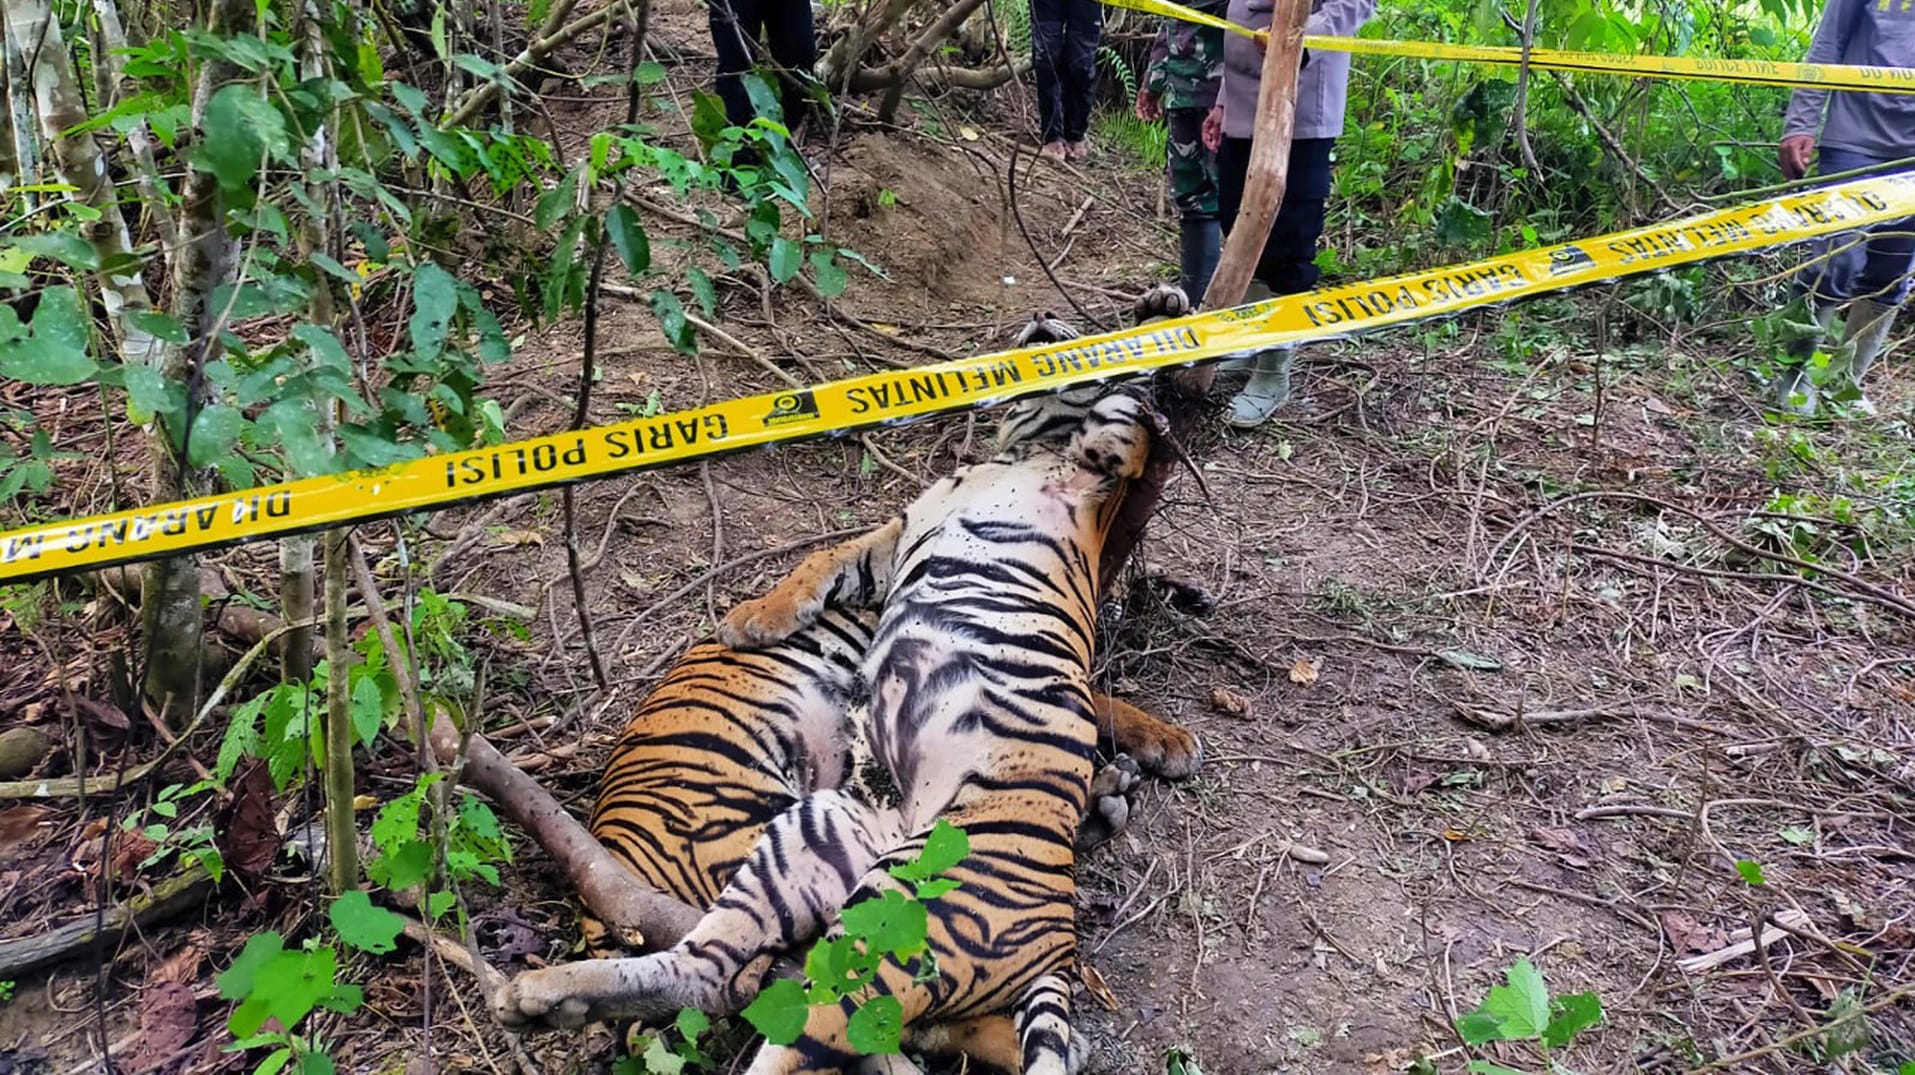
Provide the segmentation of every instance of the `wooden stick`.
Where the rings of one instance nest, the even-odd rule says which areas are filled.
[[[618,861],[535,780],[511,764],[482,736],[473,733],[465,744],[464,766],[457,779],[491,798],[553,858],[585,905],[627,937],[643,936],[647,948],[663,948],[681,938],[703,916],[701,911],[648,887],[637,875]],[[435,715],[429,736],[441,764],[450,767],[460,758],[461,733],[442,712]]]
[[[1704,972],[1736,959],[1753,954],[1757,951],[1757,943],[1750,928],[1742,928],[1731,935],[1738,939],[1725,948],[1679,961],[1678,965],[1685,974],[1694,974]],[[1761,941],[1764,947],[1777,942],[1809,924],[1807,914],[1793,908],[1786,908],[1773,915],[1776,925],[1764,925]]]
[[[1205,306],[1218,309],[1241,303],[1283,201],[1292,140],[1304,26],[1310,12],[1309,0],[1277,0],[1262,69],[1256,117],[1242,203],[1206,292]],[[1128,490],[1104,545],[1100,573],[1101,586],[1106,591],[1124,567],[1160,501],[1181,455],[1176,446],[1187,441],[1208,412],[1203,403],[1215,378],[1216,366],[1211,363],[1158,378],[1159,406],[1168,421],[1168,433],[1155,438],[1146,474]]]

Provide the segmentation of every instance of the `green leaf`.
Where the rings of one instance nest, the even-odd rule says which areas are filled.
[[[339,438],[352,457],[352,465],[357,468],[378,468],[412,460],[423,455],[423,450],[416,445],[396,443],[385,435],[352,422],[338,427]]]
[[[188,334],[178,320],[167,314],[149,310],[127,312],[126,318],[129,323],[152,336],[165,342],[183,346],[189,342]]]
[[[651,306],[659,319],[664,335],[680,353],[695,357],[698,352],[696,332],[689,322],[682,304],[675,294],[667,290],[661,289],[653,292],[650,297]]]
[[[351,366],[350,359],[342,344],[332,332],[320,326],[305,324],[293,329],[292,335],[307,346],[316,365],[332,367],[349,372]]]
[[[647,234],[639,222],[636,212],[628,204],[620,203],[613,206],[607,211],[604,223],[605,231],[619,257],[634,276],[642,275],[650,266],[650,248]]]
[[[403,844],[383,855],[368,866],[367,876],[382,887],[397,891],[413,887],[425,882],[432,875],[433,861],[432,846],[417,840]]]
[[[848,283],[848,276],[842,267],[838,265],[830,250],[821,250],[812,252],[810,258],[814,272],[815,282],[820,294],[827,299],[836,298],[844,292]]]
[[[1489,1061],[1480,1059],[1470,1061],[1466,1067],[1466,1071],[1472,1075],[1528,1075],[1528,1073]]]
[[[1471,245],[1486,242],[1491,235],[1492,215],[1453,197],[1444,206],[1436,222],[1436,238],[1442,243],[1456,245]]]
[[[253,1075],[272,1075],[281,1070],[292,1057],[292,1052],[289,1047],[281,1046],[268,1055],[255,1069]]]
[[[809,1013],[809,1006],[803,986],[791,979],[780,979],[773,982],[759,993],[758,997],[742,1011],[743,1017],[772,1044],[788,1045],[796,1041],[803,1032]]]
[[[903,1006],[894,996],[880,995],[865,1002],[852,1014],[847,1027],[847,1037],[850,1045],[864,1055],[881,1055],[899,1052],[903,1017]]]
[[[264,157],[278,158],[287,155],[291,145],[283,117],[255,86],[245,83],[231,83],[216,92],[207,106],[202,139],[194,155],[194,164],[215,175],[223,187],[230,191],[245,190],[259,171]]]
[[[303,399],[284,399],[270,406],[257,420],[256,427],[276,440],[290,472],[297,477],[308,477],[331,472],[336,455],[331,445],[318,429],[318,416],[313,404]]]
[[[194,416],[189,443],[189,461],[192,466],[203,467],[232,454],[242,431],[247,423],[242,413],[234,407],[224,404],[213,404],[202,409]]]
[[[1468,1017],[1459,1020],[1459,1032],[1470,1045],[1492,1040],[1530,1040],[1538,1037],[1549,1022],[1549,997],[1541,974],[1527,958],[1518,960],[1507,972],[1508,984],[1492,987],[1482,1005]],[[1480,1036],[1491,1026],[1493,1030],[1488,1037]]]
[[[260,968],[283,951],[283,940],[278,933],[270,931],[249,938],[243,950],[230,966],[215,979],[222,999],[239,1000],[253,992],[255,979]]]
[[[954,879],[940,878],[916,884],[915,889],[916,898],[921,901],[936,899],[962,886],[962,882]]]
[[[901,959],[908,958],[922,952],[925,942],[928,916],[924,904],[908,897],[904,893],[895,890],[885,892],[881,898],[864,900],[845,908],[841,913],[841,921],[849,933],[864,940],[868,951],[889,953]]]
[[[423,262],[416,269],[414,279],[414,311],[408,323],[411,339],[415,350],[422,359],[434,358],[442,352],[458,305],[456,283],[452,276],[432,262]]]
[[[292,1031],[321,1001],[335,993],[336,954],[330,946],[321,946],[311,951],[282,951],[261,965],[254,976],[251,990],[229,1019],[228,1024],[234,1034],[244,1036],[257,1032],[269,1019],[276,1019],[282,1027]]]
[[[633,71],[633,77],[640,85],[652,85],[664,81],[667,76],[667,71],[664,65],[656,61],[645,61],[636,66]]]
[[[1543,1044],[1552,1049],[1561,1048],[1571,1042],[1581,1032],[1602,1022],[1604,1014],[1599,996],[1594,991],[1559,997],[1554,1006],[1554,1014],[1540,1036]]]
[[[689,1042],[695,1042],[711,1029],[711,1021],[707,1014],[693,1007],[680,1010],[674,1024],[682,1037]]]
[[[647,1071],[652,1075],[681,1075],[686,1063],[684,1059],[680,1057],[666,1046],[662,1037],[653,1036],[643,1055]]]
[[[350,702],[350,715],[356,738],[360,744],[371,745],[383,725],[385,712],[384,700],[378,684],[372,676],[363,676],[353,685]]]
[[[715,286],[708,274],[694,266],[686,270],[686,281],[699,308],[708,319],[716,316],[717,296]]]
[[[17,337],[0,345],[0,375],[33,385],[67,386],[82,383],[98,372],[98,366],[86,353],[90,327],[90,320],[74,287],[52,287],[42,293],[32,321],[31,336],[21,339],[16,328],[0,335],[0,340],[9,335]]]
[[[101,260],[94,246],[72,231],[53,231],[42,233],[13,236],[8,240],[10,245],[35,257],[48,257],[74,269],[91,270],[100,268]]]
[[[335,1063],[329,1053],[317,1051],[307,1051],[300,1056],[299,1069],[300,1075],[336,1075]]]
[[[867,954],[859,945],[856,937],[847,935],[820,941],[812,947],[805,961],[805,975],[814,985],[814,999],[823,997],[834,998],[855,994],[874,978],[878,958]]]
[[[328,913],[331,924],[343,942],[368,953],[383,954],[395,950],[397,937],[403,930],[405,922],[403,917],[389,910],[372,904],[367,891],[356,889],[344,893],[333,902]]]
[[[1745,882],[1754,886],[1762,886],[1766,884],[1764,872],[1760,864],[1752,860],[1743,859],[1735,862],[1735,869]]]
[[[1779,830],[1778,835],[1787,842],[1799,846],[1811,844],[1815,838],[1813,831],[1801,826],[1789,826]]]
[[[915,860],[890,869],[891,875],[903,880],[915,882],[928,880],[951,869],[969,853],[968,838],[962,829],[940,818],[926,838],[925,846]]]
[[[768,260],[768,266],[771,274],[775,281],[781,284],[788,282],[796,276],[802,266],[803,254],[801,245],[783,236],[778,236],[772,239]]]

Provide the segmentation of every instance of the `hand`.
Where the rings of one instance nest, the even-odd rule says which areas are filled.
[[[1138,119],[1145,122],[1156,122],[1162,119],[1164,115],[1161,100],[1156,94],[1149,90],[1140,88],[1136,96],[1135,113]]]
[[[1779,164],[1786,179],[1793,180],[1799,179],[1806,175],[1816,149],[1815,140],[1812,135],[1797,134],[1783,138],[1779,147]]]
[[[1201,127],[1201,140],[1206,149],[1214,153],[1219,150],[1223,139],[1223,108],[1220,104],[1213,107],[1204,120]]]

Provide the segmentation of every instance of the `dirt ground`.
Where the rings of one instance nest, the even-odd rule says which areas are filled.
[[[1846,424],[1776,434],[1751,407],[1752,388],[1721,357],[1734,335],[1647,338],[1599,353],[1586,341],[1597,301],[1545,306],[1560,331],[1537,347],[1514,348],[1504,314],[1304,350],[1296,403],[1254,434],[1210,432],[1188,448],[1204,480],[1183,473],[1108,615],[1100,678],[1119,695],[1187,724],[1203,739],[1205,770],[1183,786],[1145,785],[1131,830],[1080,865],[1081,1024],[1094,1038],[1093,1072],[1162,1072],[1172,1051],[1211,1073],[1459,1070],[1474,1056],[1537,1072],[1545,1060],[1527,1045],[1465,1050],[1452,1027],[1521,956],[1537,964],[1553,993],[1597,992],[1607,1020],[1554,1058],[1570,1070],[1890,1071],[1915,1053],[1915,608],[1909,559],[1856,541],[1858,526],[1815,514],[1815,543],[1778,550],[1768,516],[1777,490],[1829,491],[1845,460],[1884,459],[1881,484],[1847,491],[1858,512],[1911,513],[1907,441]],[[557,723],[507,744],[577,807],[587,801],[607,745],[660,670],[725,607],[764,588],[819,535],[879,522],[936,476],[984,454],[988,412],[580,488],[589,603],[615,689],[593,689],[567,587],[556,494],[531,495],[440,516],[417,581],[538,609],[529,642],[496,641],[493,728],[544,717]],[[749,280],[721,281],[722,327],[742,346],[805,379],[999,348],[1034,309],[1110,323],[1175,255],[1155,178],[1110,150],[1082,171],[1021,163],[1017,196],[1030,242],[1007,210],[1004,171],[1028,94],[927,104],[902,132],[850,131],[829,158],[824,228],[886,270],[887,280],[860,272],[833,311],[787,289],[763,298]],[[155,968],[186,949],[207,957],[192,975],[201,1030],[155,1070],[232,1068],[211,980],[234,940],[268,924],[294,935],[313,912],[293,885],[221,900],[127,945],[106,976],[106,1039],[130,1035]],[[695,360],[670,352],[643,303],[608,299],[594,421],[613,422],[657,394],[667,408],[778,387],[761,363],[716,340]],[[0,936],[23,936],[85,908],[85,819],[56,809],[26,820],[0,809]],[[100,1046],[91,972],[69,969],[20,981],[0,1013],[0,1071],[79,1071]],[[425,1039],[417,948],[363,969],[372,1013],[327,1025],[343,1070],[412,1071]],[[527,846],[499,895],[482,900],[490,955],[501,967],[570,954],[575,910]],[[496,383],[518,435],[551,431],[568,420],[579,327],[537,334]],[[508,1070],[514,1058],[471,1001],[470,979],[434,974],[439,1060],[460,1069]],[[18,631],[0,631],[0,697],[50,707],[58,678]],[[696,82],[709,46],[690,6],[670,4],[652,28],[680,93]],[[1812,1029],[1855,1003],[1868,1009],[1869,1045],[1831,1063]],[[528,1037],[521,1065],[556,1072],[578,1060],[572,1036]],[[265,584],[274,557],[265,546],[222,554],[228,573]],[[1776,915],[1792,925],[1753,954],[1707,959]],[[1897,414],[1915,397],[1897,368],[1876,401]],[[362,535],[392,573],[390,526]],[[1822,562],[1806,575],[1782,560],[1812,546]],[[1736,862],[1758,862],[1766,883],[1752,886]],[[68,651],[70,684],[94,666]]]

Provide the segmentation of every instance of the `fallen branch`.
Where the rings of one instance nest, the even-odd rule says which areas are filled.
[[[595,914],[628,938],[642,937],[648,947],[664,947],[678,940],[703,916],[701,911],[652,889],[617,860],[535,780],[512,765],[482,735],[472,734],[464,745],[464,767],[458,772],[458,781],[487,795],[555,861],[583,903]],[[437,713],[430,731],[432,748],[443,765],[451,766],[461,758],[461,733],[443,713]]]
[[[441,130],[465,125],[496,97],[505,83],[535,66],[561,46],[625,13],[628,7],[626,0],[614,0],[605,7],[563,26],[554,26],[576,5],[576,0],[558,5],[548,17],[544,33],[501,68],[497,76],[481,83],[466,94],[439,124]]]
[[[33,936],[0,941],[0,980],[9,980],[108,943],[117,943],[128,928],[143,928],[189,909],[214,889],[215,881],[197,861],[187,869],[165,879],[150,889],[104,911],[103,917],[90,914],[81,920]]]
[[[1508,713],[1480,708],[1453,701],[1452,706],[1465,722],[1490,731],[1503,732],[1519,727],[1540,727],[1574,725],[1608,718],[1647,719],[1682,727],[1722,734],[1729,734],[1726,730],[1703,722],[1646,709],[1633,703],[1626,703],[1577,709],[1547,710]]]
[[[1679,961],[1678,966],[1684,973],[1695,974],[1714,969],[1725,963],[1753,954],[1757,951],[1758,943],[1750,929],[1744,927],[1730,936],[1734,942],[1721,949]],[[1773,914],[1774,924],[1765,924],[1760,941],[1763,946],[1775,943],[1809,925],[1808,916],[1802,911],[1792,908],[1785,908]]]

